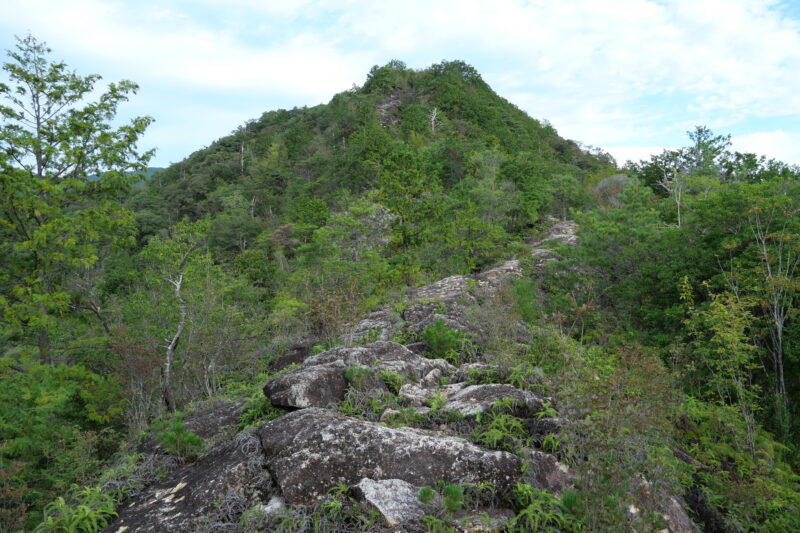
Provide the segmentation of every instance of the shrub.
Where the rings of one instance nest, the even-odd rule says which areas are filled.
[[[279,408],[272,405],[269,399],[260,391],[248,399],[245,404],[238,424],[237,429],[241,430],[249,426],[259,423],[264,423],[282,416],[285,412]]]
[[[435,491],[429,486],[424,486],[426,487],[421,488],[419,492],[418,497],[421,503],[425,504],[429,504],[433,499],[435,495]]]
[[[153,429],[158,432],[156,434],[156,439],[167,452],[173,455],[186,459],[195,459],[200,453],[204,444],[203,439],[196,434],[186,429],[185,424],[180,413],[175,413],[169,418],[155,424]]]
[[[454,364],[458,364],[463,362],[465,352],[472,348],[472,344],[470,340],[463,332],[448,327],[445,321],[441,319],[437,319],[434,324],[427,327],[422,334],[422,338],[431,349],[433,357],[443,358]]]
[[[365,366],[354,366],[346,369],[345,373],[345,377],[349,384],[354,388],[360,388],[364,383],[372,374],[372,369]]]
[[[456,513],[464,507],[464,493],[461,486],[453,484],[449,484],[444,486],[442,493],[443,495],[443,500],[445,508],[449,513]]]
[[[392,371],[383,370],[379,372],[379,376],[390,391],[394,394],[398,394],[399,391],[403,384],[404,379],[402,375],[396,372]]]

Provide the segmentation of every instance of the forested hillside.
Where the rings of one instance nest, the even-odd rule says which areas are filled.
[[[334,406],[353,420],[438,431],[513,458],[544,452],[573,473],[557,490],[525,478],[509,487],[447,484],[419,492],[419,499],[445,502],[418,527],[450,532],[470,506],[509,509],[508,531],[611,531],[664,529],[667,500],[682,509],[704,531],[800,531],[800,319],[800,168],[731,150],[729,138],[700,127],[689,133],[688,146],[621,168],[605,153],[562,138],[548,122],[536,120],[494,93],[473,67],[450,60],[416,71],[396,60],[370,71],[364,83],[316,107],[269,111],[140,184],[150,156],[135,147],[151,118],[111,127],[118,105],[137,91],[134,83],[122,81],[89,104],[97,76],[79,77],[51,59],[47,47],[28,36],[8,56],[0,138],[0,522],[3,530],[97,531],[114,518],[118,506],[172,473],[196,466],[225,439],[192,433],[193,417],[222,402],[235,407],[232,442],[247,442],[256,427],[307,404],[282,403],[269,393],[284,376],[307,368],[310,356],[377,344],[380,350],[439,361],[440,375],[417,406],[399,391],[414,380],[373,360],[374,374],[355,365],[340,372],[350,391]],[[253,517],[264,506],[248,504],[194,525],[199,531],[271,531],[336,530],[378,530],[382,525],[344,485],[316,502],[291,505],[275,518]],[[454,383],[509,387],[537,409],[520,410],[518,397],[502,397],[482,416],[453,408]],[[452,295],[435,283],[444,277],[460,285]],[[384,385],[376,398],[368,384],[378,376]]]

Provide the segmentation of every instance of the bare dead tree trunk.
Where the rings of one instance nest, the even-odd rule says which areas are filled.
[[[800,249],[794,249],[787,230],[787,222],[776,232],[769,231],[776,210],[765,213],[759,208],[753,208],[750,213],[750,222],[751,230],[758,246],[765,274],[765,289],[767,293],[767,312],[770,319],[769,329],[771,342],[769,347],[777,376],[777,391],[784,413],[787,408],[787,393],[784,374],[785,342],[784,328],[795,299],[795,290],[792,283],[800,266]]]
[[[435,106],[431,112],[429,116],[429,117],[431,128],[432,133],[435,133],[435,129],[439,122],[437,118],[438,116],[438,110]]]
[[[667,193],[671,195],[676,204],[677,210],[677,226],[680,228],[682,224],[682,197],[685,184],[685,177],[676,172],[671,178],[666,176],[661,180],[658,183]]]
[[[174,400],[172,396],[172,387],[171,383],[175,352],[181,338],[186,323],[187,315],[186,303],[181,294],[181,290],[184,276],[182,271],[176,278],[167,280],[174,286],[175,293],[175,297],[179,307],[179,322],[175,333],[169,343],[166,349],[162,380],[162,396],[165,407],[169,412],[173,412],[175,408]]]

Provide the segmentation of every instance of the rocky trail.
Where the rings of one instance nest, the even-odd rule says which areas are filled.
[[[257,515],[249,530],[271,531],[294,516],[300,531],[310,515],[292,511],[324,504],[332,491],[346,491],[379,517],[371,531],[425,531],[420,518],[441,508],[441,501],[423,503],[418,496],[421,488],[451,484],[492,489],[486,498],[473,498],[471,507],[458,512],[463,531],[499,531],[515,516],[506,502],[516,483],[523,482],[558,495],[573,482],[573,475],[557,456],[543,451],[540,444],[570,421],[558,416],[558,400],[506,383],[489,383],[497,370],[490,354],[477,353],[462,362],[433,357],[432,348],[422,337],[432,326],[462,333],[464,338],[479,338],[488,325],[467,310],[476,302],[492,299],[507,281],[522,276],[521,261],[513,259],[480,274],[450,277],[410,291],[402,310],[388,305],[350,326],[341,340],[344,345],[311,356],[309,341],[287,350],[277,364],[288,369],[264,386],[264,393],[273,405],[289,412],[253,430],[237,434],[233,430],[243,404],[223,402],[188,420],[188,425],[218,445],[194,462],[181,467],[122,503],[117,519],[104,531],[115,532],[242,531],[242,513]],[[502,435],[493,443],[490,425],[508,414],[524,422],[522,428],[535,444],[515,454],[504,449]],[[555,224],[544,239],[530,243],[535,264],[540,265],[556,256],[546,243],[575,244],[576,224],[566,221]],[[664,510],[669,532],[692,531],[692,525],[681,505],[670,500]],[[524,324],[504,324],[504,333],[525,342],[528,334]],[[483,428],[486,439],[475,443],[476,428]],[[366,527],[350,521],[351,531]]]

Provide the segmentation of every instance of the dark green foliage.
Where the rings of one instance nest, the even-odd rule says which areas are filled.
[[[619,447],[596,451],[604,458],[617,456],[610,473],[632,468],[660,469],[655,478],[682,484],[696,513],[709,529],[724,527],[734,530],[792,530],[787,517],[798,512],[798,485],[793,471],[782,460],[796,461],[796,441],[788,413],[796,410],[798,393],[795,346],[788,331],[796,331],[798,279],[798,169],[770,167],[753,157],[727,152],[727,139],[700,127],[690,135],[693,146],[656,157],[632,169],[657,195],[633,182],[603,206],[580,215],[579,247],[559,250],[569,260],[553,267],[554,275],[538,286],[549,291],[542,311],[564,331],[587,345],[597,341],[624,345],[634,339],[646,344],[666,362],[689,399],[685,402],[644,396],[630,396],[633,389],[667,394],[673,386],[663,382],[663,369],[654,368],[651,356],[624,365],[618,360],[596,357],[590,366],[596,377],[587,380],[572,375],[568,389],[591,401],[593,413],[568,431],[568,447],[578,437],[583,458],[595,447],[631,439],[608,429],[628,426],[631,434],[654,439],[640,447],[649,450],[632,464]],[[610,485],[581,483],[583,501],[594,501],[592,513],[577,512],[592,527],[607,527],[627,521],[621,502],[632,497],[616,490],[626,482],[618,478]],[[608,386],[622,378],[627,397],[650,403],[648,419],[618,411],[626,397],[616,396],[616,409],[599,408],[594,402],[607,395],[592,385]],[[670,437],[668,418],[683,412],[677,430]],[[671,439],[678,439],[680,462],[670,455]],[[531,304],[520,309],[535,320]],[[778,442],[762,430],[764,426],[775,432]],[[657,516],[642,515],[656,526]],[[662,410],[671,403],[674,415]],[[601,420],[596,437],[592,426]],[[763,183],[753,183],[762,171]],[[572,433],[584,424],[585,433]]]
[[[421,503],[426,504],[431,503],[435,495],[435,491],[431,487],[428,486],[421,488],[419,492],[418,497]]]
[[[83,532],[88,533],[94,533],[101,530],[116,513],[114,509],[116,502],[113,496],[103,492],[100,487],[88,487],[78,493],[76,497],[77,504],[71,505],[67,504],[63,497],[59,497],[44,508],[43,520],[33,531],[37,533]]]
[[[169,453],[183,459],[192,459],[197,457],[203,449],[204,442],[202,438],[187,429],[180,413],[175,413],[170,416],[154,423],[152,428],[155,433],[156,439],[163,448]]]
[[[434,324],[426,327],[422,334],[422,338],[428,345],[431,349],[431,355],[436,358],[443,358],[452,363],[457,364],[463,361],[467,353],[471,350],[472,344],[468,336],[461,331],[448,327],[446,322],[442,319],[437,319]]]
[[[124,402],[115,381],[103,378],[79,366],[52,366],[29,362],[23,366],[12,358],[0,358],[0,440],[4,441],[0,449],[0,467],[5,473],[6,481],[17,487],[25,487],[25,492],[16,496],[17,503],[13,509],[24,511],[24,507],[39,508],[57,494],[62,493],[73,484],[86,482],[101,463],[116,447],[120,435],[114,432],[123,426]]]
[[[352,388],[359,388],[363,386],[365,382],[373,373],[372,369],[370,367],[362,366],[353,366],[347,368],[345,372],[345,378]]]
[[[402,375],[396,372],[383,370],[378,373],[380,377],[391,393],[396,394],[398,393],[404,382],[404,379]]]
[[[153,481],[156,476],[163,473],[152,469],[152,465],[142,461],[142,455],[127,455],[118,459],[115,465],[102,472],[94,486],[88,486],[81,489],[73,485],[65,496],[60,496],[45,506],[41,521],[32,530],[38,533],[84,532],[88,533],[100,531],[117,514],[115,508],[125,496],[134,491],[142,489],[145,484]]]
[[[64,63],[50,60],[50,48],[30,35],[18,41],[14,50],[8,51],[9,61],[2,66],[8,74],[9,85],[0,84],[0,252],[3,258],[3,269],[0,273],[0,335],[13,337],[16,342],[36,342],[40,359],[45,362],[53,361],[50,330],[57,327],[61,315],[68,313],[74,301],[69,275],[79,276],[96,265],[109,249],[128,245],[135,230],[133,214],[121,206],[118,200],[129,192],[130,185],[140,179],[152,152],[138,155],[135,143],[153,119],[146,117],[135,118],[128,124],[112,129],[117,107],[139,88],[130,81],[112,82],[96,102],[86,102],[100,76],[92,75],[83,77],[69,71]],[[87,281],[82,287],[84,294],[95,287]]]
[[[455,513],[461,510],[464,506],[464,492],[461,486],[453,484],[447,484],[442,488],[443,503],[446,511],[450,513]]]
[[[249,398],[242,411],[238,428],[243,429],[247,427],[262,424],[279,417],[286,412],[272,405],[268,398],[260,390]]]
[[[735,407],[714,405],[689,398],[678,424],[677,442],[697,461],[691,465],[693,490],[702,493],[714,507],[722,511],[729,528],[750,531],[792,531],[797,525],[796,519],[800,504],[800,479],[783,460],[788,449],[773,440],[770,435],[760,431],[756,437],[757,454],[753,455],[746,443],[749,439],[747,425]]]
[[[525,447],[531,444],[531,436],[525,428],[523,419],[515,416],[516,406],[512,400],[508,398],[494,403],[489,411],[479,414],[476,418],[477,426],[473,433],[473,440],[478,443],[488,448],[515,452],[519,452]]]

